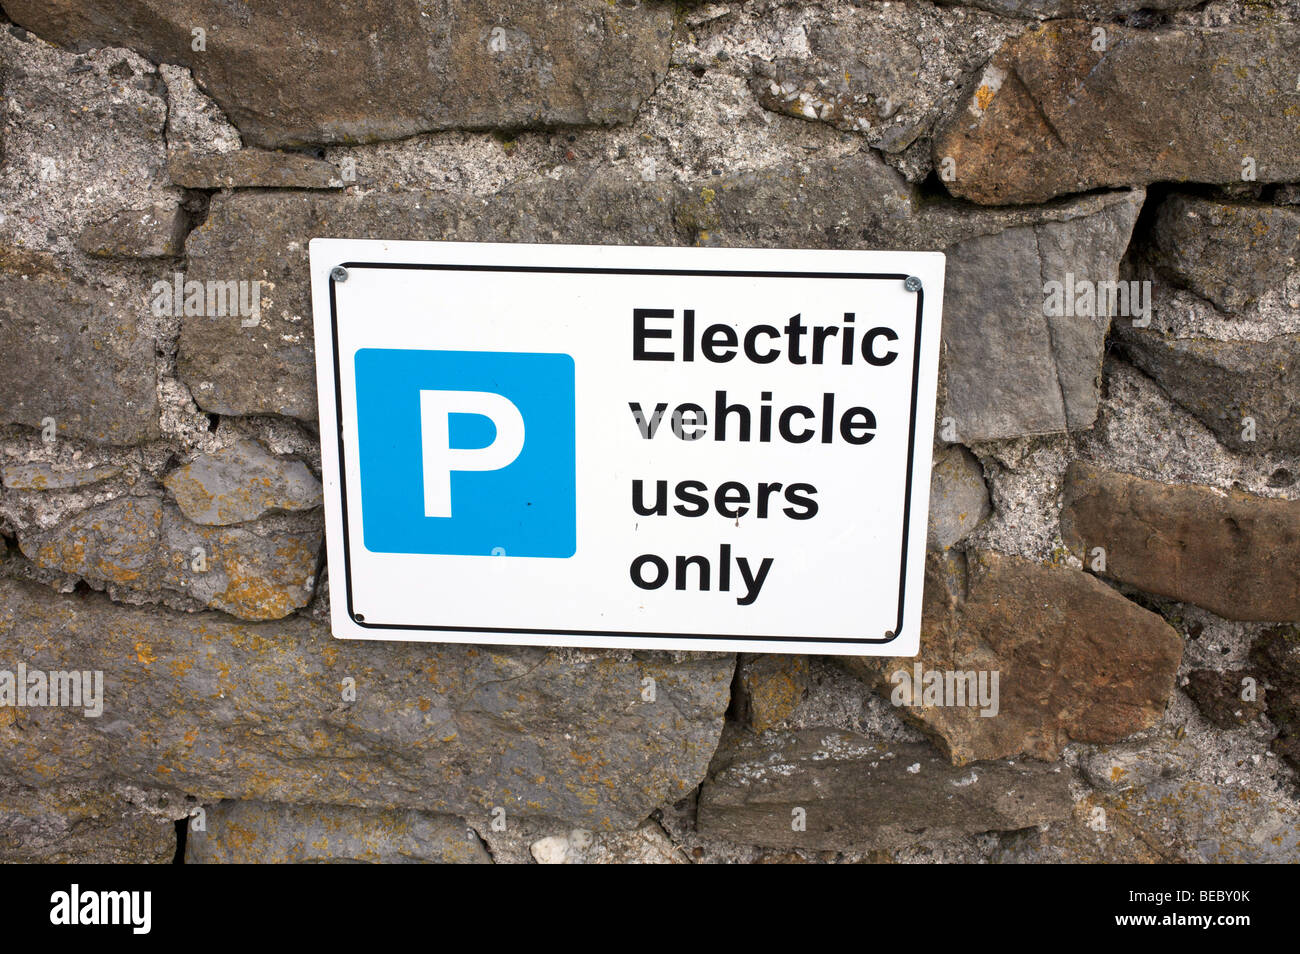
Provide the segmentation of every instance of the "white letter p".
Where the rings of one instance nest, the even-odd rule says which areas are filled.
[[[455,471],[489,471],[503,469],[517,458],[524,445],[524,421],[516,405],[498,393],[473,391],[420,390],[420,401],[425,513],[426,517],[451,517],[451,474]],[[450,447],[449,418],[453,413],[478,415],[490,419],[497,430],[493,441],[484,448],[467,449]]]

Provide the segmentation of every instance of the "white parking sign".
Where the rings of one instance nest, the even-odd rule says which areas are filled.
[[[516,245],[314,239],[311,257],[333,632],[343,638],[897,656],[917,651],[945,259],[938,253]]]

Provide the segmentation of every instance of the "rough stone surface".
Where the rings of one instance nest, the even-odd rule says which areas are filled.
[[[1045,24],[1009,41],[995,55],[935,140],[933,152],[936,166],[951,158],[955,176],[945,183],[953,194],[986,204],[1029,203],[1099,187],[1166,181],[1241,183],[1244,159],[1254,160],[1254,176],[1262,183],[1300,179],[1300,108],[1294,102],[1294,77],[1300,74],[1300,26],[1266,21],[1207,29],[1139,30],[1107,24],[1104,50],[1095,49],[1093,23],[1067,20]]]
[[[1155,724],[1167,705],[1182,652],[1182,639],[1159,616],[1144,610],[1083,572],[989,552],[957,553],[928,555],[920,655],[914,658],[840,657],[843,665],[873,682],[929,734],[954,763],[1022,755],[1053,761],[1070,741],[1115,742]],[[914,677],[917,667],[921,671],[998,674],[997,714],[988,716],[973,694],[941,700],[949,704],[929,705]]]
[[[237,129],[230,125],[220,107],[199,89],[190,70],[182,66],[164,63],[159,65],[159,72],[166,89],[167,107],[166,140],[169,151],[192,151],[201,155],[236,151],[242,147],[242,140]]]
[[[198,152],[189,148],[179,148],[168,151],[167,166],[170,179],[178,185],[195,189],[248,188],[299,188],[330,189],[344,187],[340,171],[330,163],[297,153],[272,151],[253,148],[227,152]]]
[[[964,540],[991,511],[988,492],[979,462],[964,448],[953,446],[936,451],[931,477],[927,546],[932,549],[946,549]]]
[[[735,701],[740,721],[760,732],[779,724],[791,715],[807,693],[809,685],[809,665],[807,657],[788,655],[762,654],[743,654],[738,658],[737,675],[737,697]]]
[[[176,197],[170,197],[143,209],[131,209],[118,212],[106,220],[90,223],[77,238],[77,246],[87,254],[108,258],[165,258],[179,256],[182,252],[189,224],[188,217]]]
[[[1170,396],[1210,428],[1224,445],[1241,452],[1280,451],[1290,454],[1300,453],[1300,334],[1282,335],[1263,341],[1221,341],[1202,338],[1179,338],[1152,328],[1141,328],[1118,322],[1120,353],[1161,385]]]
[[[1079,553],[1101,547],[1105,549],[1105,575],[1149,592],[1202,606],[1226,618],[1272,622],[1300,620],[1300,501],[1268,500],[1237,492],[1223,493],[1207,487],[1173,486],[1076,463],[1068,471],[1061,531],[1068,545]]]
[[[1300,210],[1258,203],[1226,202],[1175,193],[1160,204],[1152,230],[1154,263],[1169,277],[1226,312],[1240,312],[1257,305],[1271,294],[1278,295],[1291,291],[1291,307],[1300,306],[1300,256]]]
[[[0,351],[8,368],[23,368],[23,372],[0,375],[0,421],[44,430],[52,417],[56,435],[121,445],[147,440],[159,436],[154,345],[136,315],[143,298],[127,299],[120,284],[92,285],[65,274],[51,255],[0,248]]]
[[[60,490],[85,486],[109,479],[121,473],[122,468],[114,465],[98,466],[75,470],[54,467],[46,462],[10,462],[0,466],[0,485],[8,489],[41,491],[50,490]]]
[[[806,28],[806,47],[799,55],[757,62],[750,89],[763,107],[797,117],[827,122],[840,129],[862,134],[871,147],[898,154],[930,133],[939,117],[954,104],[959,90],[953,80],[982,66],[1008,36],[1021,28],[1017,22],[966,9],[915,4],[867,4],[839,8],[830,16],[812,21]]]
[[[650,2],[618,4],[581,0],[556,7],[485,0],[457,0],[434,7],[408,0],[398,3],[369,0],[344,5],[295,0],[272,8],[242,7],[235,11],[216,0],[123,0],[108,8],[88,0],[9,0],[5,7],[13,21],[54,42],[77,49],[126,45],[155,61],[185,65],[224,110],[248,144],[272,148],[305,144],[393,139],[433,129],[476,129],[619,122],[630,120],[666,69],[673,12],[670,5]],[[206,23],[205,49],[193,50],[192,28]]]
[[[631,832],[594,832],[578,829],[559,835],[547,836],[530,844],[530,855],[538,864],[690,864],[690,860],[675,846],[663,829],[653,821],[648,821]]]
[[[402,863],[490,864],[491,859],[477,835],[459,818],[410,810],[367,809],[343,806],[289,805],[247,801],[224,801],[205,810],[205,830],[187,832],[184,862],[198,864]]]
[[[42,669],[103,669],[105,711],[97,721],[46,708],[0,709],[0,770],[23,785],[94,783],[106,774],[186,791],[204,804],[230,799],[413,809],[462,817],[474,828],[490,826],[494,807],[512,816],[564,818],[591,830],[636,827],[658,806],[678,800],[700,783],[721,731],[735,661],[729,656],[700,653],[678,661],[662,653],[630,654],[332,640],[326,628],[299,617],[273,623],[242,624],[213,613],[188,614],[117,606],[98,594],[69,599],[39,585],[0,579],[0,640],[10,657]],[[656,680],[656,702],[643,701],[641,679]]]
[[[224,414],[282,414],[311,421],[316,412],[306,259],[308,241],[313,235],[478,241],[575,242],[595,234],[608,244],[681,244],[692,236],[701,244],[949,249],[949,279],[944,301],[948,407],[963,441],[1086,428],[1095,416],[1097,383],[1108,316],[1058,319],[1044,316],[1044,280],[1113,280],[1143,195],[1118,192],[1027,214],[923,205],[893,171],[868,157],[684,188],[663,183],[630,181],[607,170],[530,179],[479,200],[413,192],[352,197],[273,192],[219,196],[188,244],[191,278],[266,282],[258,326],[246,328],[238,317],[186,319],[180,339],[179,372],[202,409]],[[999,259],[1008,242],[1024,254],[1018,282],[1007,288],[1005,263]],[[789,219],[775,219],[767,212],[774,203],[792,210]]]
[[[152,791],[118,784],[76,788],[34,788],[6,782],[0,783],[0,863],[75,864],[165,864],[173,861],[178,846],[173,818],[185,814],[172,793]]]
[[[1265,712],[1267,691],[1258,685],[1259,679],[1253,674],[1244,670],[1232,670],[1220,672],[1200,668],[1188,674],[1186,690],[1203,716],[1215,726],[1225,729],[1237,728],[1253,721]],[[1253,699],[1243,699],[1243,693],[1249,685]]]
[[[993,860],[1003,863],[1268,863],[1293,862],[1300,847],[1300,816],[1290,807],[1249,788],[1216,786],[1191,780],[1162,781],[1122,794],[1091,793],[1075,805],[1071,819],[1050,826],[1044,831],[1031,830],[1007,836]]]
[[[742,730],[727,729],[700,794],[698,827],[710,836],[773,847],[824,849],[849,848],[868,849],[893,847],[948,834],[1017,829],[1065,817],[1070,809],[1067,772],[1059,765],[994,761],[955,768],[926,745],[886,743],[832,729],[811,729],[754,736]],[[805,812],[806,830],[795,830],[796,809]]]
[[[952,418],[961,441],[987,440],[1089,427],[1095,418],[1102,353],[1110,315],[1049,315],[1045,282],[1114,281],[1144,197],[1142,192],[1118,193],[1029,213],[975,210],[939,202],[925,202],[911,192],[896,174],[867,158],[745,175],[702,188],[681,203],[677,221],[695,232],[700,245],[749,246],[920,248],[947,252],[943,326],[946,399],[942,415]],[[771,208],[782,208],[784,216],[772,216]]]
[[[29,34],[19,37],[10,26],[0,27],[0,62],[3,66],[3,160],[0,164],[0,244],[32,251],[72,252],[81,229],[129,210],[148,210],[156,203],[175,202],[176,195],[166,179],[163,133],[168,110],[155,67],[136,53],[120,49],[98,49],[76,57]]]
[[[20,547],[33,564],[145,595],[163,590],[190,596],[203,604],[248,620],[278,619],[307,604],[312,594],[324,530],[318,520],[312,529],[295,530],[260,527],[205,527],[186,520],[175,507],[155,496],[123,497],[87,511],[48,531],[20,535]]]
[[[959,0],[966,5],[1011,16],[1030,16],[1041,19],[1057,19],[1078,18],[1103,21],[1141,11],[1168,11],[1197,6],[1196,0],[1095,0],[999,0]]]
[[[1163,735],[1151,740],[1097,747],[1080,760],[1080,769],[1087,780],[1100,791],[1117,792],[1147,785],[1160,780],[1182,777],[1197,763],[1196,749],[1186,740],[1175,735]]]
[[[1298,0],[959,0],[955,2],[582,0],[566,5],[488,0],[246,4],[217,0],[0,0],[0,693],[14,668],[101,668],[108,684],[105,715],[0,704],[0,860],[168,861],[177,845],[173,822],[199,809],[255,815],[240,833],[208,825],[211,847],[253,862],[284,853],[334,859],[430,857],[391,817],[465,826],[447,844],[499,862],[974,863],[1028,856],[1056,860],[1296,860],[1300,719],[1295,626],[1251,621],[1294,591],[1291,513],[1300,497],[1296,359],[1300,328]],[[665,654],[337,642],[328,637],[331,595],[323,559],[307,242],[317,237],[942,251],[947,257],[933,506],[924,664],[943,678],[998,666],[997,717],[958,707],[893,705],[889,674],[818,657]],[[1078,545],[1071,464],[1154,482],[1139,520],[1107,512],[1142,577],[1096,582],[1104,563]],[[746,814],[730,767],[709,783],[726,797],[697,797],[724,724],[745,735],[753,791],[785,779],[802,803]],[[154,287],[186,280],[261,283],[258,320],[160,309]],[[1053,310],[1049,282],[1150,281],[1150,306],[1065,316]],[[1063,761],[997,766],[1035,779],[987,785],[987,761],[948,765],[962,750],[1034,752]],[[913,750],[909,763],[829,753],[827,738]],[[803,842],[767,845],[771,828],[791,838],[792,808],[809,809]]]
[[[1267,683],[1267,708],[1269,719],[1279,730],[1272,744],[1272,749],[1294,769],[1300,773],[1300,628],[1289,626],[1272,628],[1264,633],[1251,648],[1251,659]]]
[[[306,510],[321,505],[322,489],[319,481],[301,461],[286,461],[273,456],[258,442],[241,439],[210,454],[204,454],[167,475],[163,483],[174,498],[185,517],[196,523],[208,525],[228,525],[254,520],[273,512]]]

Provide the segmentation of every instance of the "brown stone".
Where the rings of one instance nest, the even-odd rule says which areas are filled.
[[[1186,691],[1206,719],[1219,728],[1230,729],[1245,725],[1257,719],[1265,711],[1266,690],[1258,685],[1259,679],[1257,674],[1243,670],[1219,671],[1200,669],[1189,672]],[[1249,684],[1246,679],[1252,680],[1254,699],[1242,699],[1243,692]]]
[[[806,695],[809,684],[809,664],[807,656],[766,654],[742,654],[738,660],[738,680],[736,705],[743,721],[756,731],[764,731],[787,719]]]
[[[1154,724],[1166,708],[1182,653],[1182,641],[1167,623],[1083,572],[985,551],[966,555],[953,551],[928,554],[920,653],[916,658],[842,657],[841,664],[877,685],[956,762],[1023,755],[1052,760],[1072,741],[1103,743],[1117,741]],[[967,694],[964,705],[905,705],[918,666],[921,672],[974,673],[998,674],[996,715],[983,716],[975,693]]]
[[[1269,718],[1278,729],[1278,734],[1271,744],[1272,749],[1295,770],[1300,772],[1300,627],[1290,626],[1272,627],[1260,637],[1251,648],[1251,660],[1267,685],[1267,709]]]
[[[942,171],[946,158],[953,162],[953,177],[945,182],[952,193],[985,204],[1030,203],[1099,187],[1166,181],[1241,183],[1245,160],[1252,160],[1257,182],[1284,182],[1300,178],[1300,109],[1294,102],[1294,78],[1300,74],[1300,26],[1266,21],[1213,28],[1134,29],[1108,23],[1104,26],[1104,49],[1096,49],[1095,24],[1079,20],[1049,22],[1005,43],[934,140],[934,163]]]
[[[184,187],[198,189],[249,188],[304,188],[321,189],[340,188],[344,186],[339,170],[329,163],[302,154],[249,148],[222,153],[218,152],[201,153],[187,148],[169,150],[167,160],[168,174],[173,182]]]
[[[1199,486],[1172,486],[1075,462],[1067,472],[1061,532],[1068,546],[1081,553],[1100,547],[1105,550],[1105,575],[1147,592],[1198,605],[1228,619],[1248,621],[1300,621],[1300,502],[1263,498]]]

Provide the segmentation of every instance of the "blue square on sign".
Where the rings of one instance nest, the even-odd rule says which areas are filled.
[[[576,552],[575,401],[573,358],[566,354],[360,349],[355,356],[359,460],[364,544],[371,552],[566,558]]]

